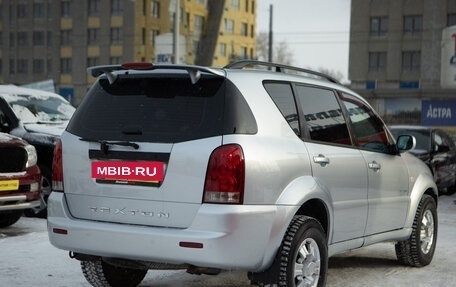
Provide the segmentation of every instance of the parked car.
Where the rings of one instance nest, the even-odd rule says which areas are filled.
[[[37,155],[34,147],[21,139],[4,133],[0,133],[0,228],[9,226],[17,222],[22,215],[24,210],[31,208],[37,208],[44,203],[41,196],[41,176],[39,168],[37,165]]]
[[[50,92],[20,87],[13,85],[0,85],[0,132],[8,133],[22,138],[34,146],[38,154],[38,162],[42,175],[42,181],[43,195],[46,200],[51,191],[51,180],[53,153],[54,147],[57,140],[65,128],[75,109],[72,105],[61,96]],[[46,211],[45,206],[27,211],[29,215],[36,214],[44,216]]]
[[[384,123],[364,99],[331,78],[319,73],[285,65],[245,60],[221,68],[143,63],[93,67],[89,69],[91,75],[99,77],[77,109],[55,149],[53,173],[53,191],[49,198],[48,229],[50,242],[58,248],[70,251],[70,257],[80,260],[84,277],[94,286],[138,286],[149,269],[185,269],[192,274],[216,274],[222,269],[245,270],[253,284],[283,286],[325,286],[328,256],[383,241],[394,241],[398,262],[413,266],[425,266],[431,262],[436,244],[438,224],[436,211],[438,192],[430,170],[422,161],[404,151],[413,147],[413,136],[401,136],[396,143]]]
[[[390,129],[394,136],[405,135],[413,135],[416,139],[416,148],[410,151],[413,154],[425,162],[430,168],[432,172],[440,194],[445,193],[453,194],[456,190],[456,147],[451,137],[443,130],[433,127],[402,125],[390,126]]]

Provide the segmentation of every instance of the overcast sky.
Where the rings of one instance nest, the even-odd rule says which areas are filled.
[[[345,82],[348,76],[348,57],[349,35],[350,11],[350,0],[259,0],[257,10],[258,32],[269,32],[269,8],[272,3],[273,7],[273,32],[274,44],[285,41],[293,55],[294,65],[302,67],[315,69],[324,68],[335,71],[339,71],[343,73]]]

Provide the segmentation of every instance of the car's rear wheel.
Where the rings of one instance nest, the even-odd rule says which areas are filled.
[[[424,194],[418,206],[414,220],[410,237],[406,240],[398,242],[395,246],[396,254],[399,261],[403,264],[411,266],[419,267],[428,265],[432,260],[436,246],[438,226],[437,211],[435,200],[431,196]]]
[[[15,223],[20,219],[23,213],[22,210],[20,211],[9,211],[1,212],[0,215],[0,228],[7,227],[14,224]]]
[[[134,287],[140,284],[144,278],[148,270],[136,269],[131,269],[112,265],[105,262],[100,259],[99,260],[85,261],[81,261],[81,268],[85,278],[92,286],[97,287]]]
[[[318,287],[325,286],[328,257],[327,254],[327,242],[324,230],[318,221],[312,218],[304,216],[295,216],[289,226],[276,256],[275,260],[270,268],[260,273],[250,273],[249,277],[252,283],[262,286],[276,286],[301,287]]]

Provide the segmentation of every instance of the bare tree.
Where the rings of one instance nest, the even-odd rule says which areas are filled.
[[[293,63],[293,56],[288,45],[287,41],[282,41],[277,44],[273,46],[273,57],[272,61],[278,63],[289,65]],[[258,60],[267,61],[268,59],[268,39],[269,41],[268,33],[264,32],[260,32],[257,36],[257,54]]]
[[[331,70],[327,68],[319,67],[318,70],[319,72],[327,75],[332,77],[340,82],[343,80],[344,76],[342,72],[341,71]]]

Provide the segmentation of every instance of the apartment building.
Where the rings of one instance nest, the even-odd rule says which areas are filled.
[[[351,0],[350,50],[349,55],[349,77],[352,88],[368,99],[383,116],[388,123],[396,124],[400,123],[456,127],[456,79],[453,74],[454,85],[443,84],[443,78],[448,76],[446,70],[441,67],[449,64],[450,58],[446,59],[442,51],[450,47],[456,51],[456,39],[447,36],[443,36],[448,29],[456,29],[456,1],[452,0]],[[443,117],[442,113],[437,112],[443,108],[455,110]]]
[[[116,0],[0,0],[0,83],[7,84],[11,83],[20,85],[48,80],[53,80],[56,91],[77,105],[85,94],[89,85],[95,80],[86,73],[87,66],[114,64],[135,61],[172,62],[220,66],[224,66],[234,59],[255,57],[256,45],[256,0],[178,0],[179,9],[177,14],[173,0],[138,0],[134,1]],[[178,34],[179,50],[178,59],[174,59],[173,41],[175,15],[179,18]]]

